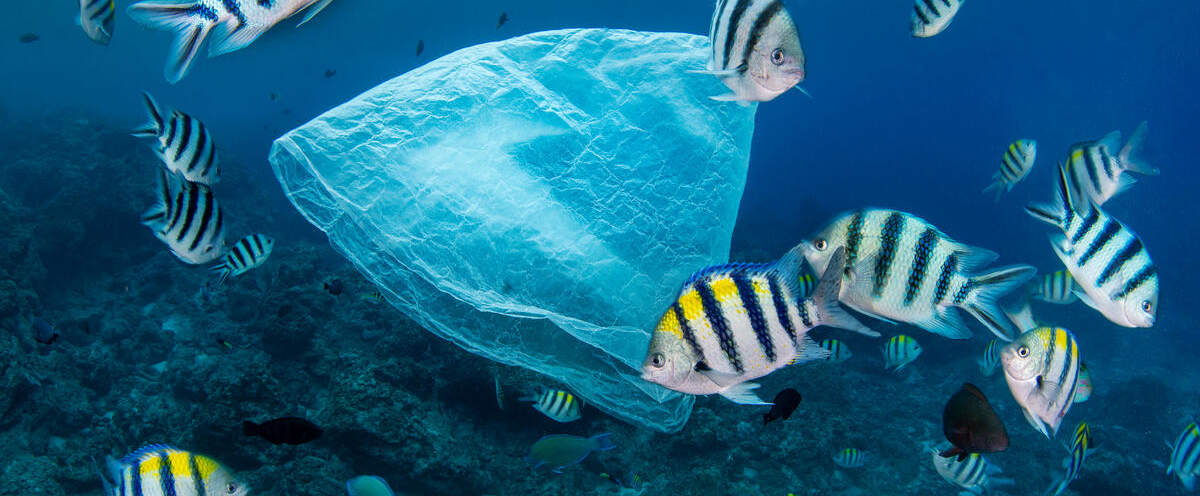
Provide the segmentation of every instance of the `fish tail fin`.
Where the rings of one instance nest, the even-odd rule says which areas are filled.
[[[255,423],[251,421],[244,421],[242,427],[242,431],[244,436],[253,436],[258,435],[259,431],[259,424]]]
[[[121,473],[122,468],[118,462],[110,456],[106,456],[105,464],[105,468],[101,468],[93,457],[92,462],[102,482],[105,496],[120,496],[116,482],[121,477]]]
[[[999,173],[995,173],[992,178],[993,182],[983,189],[981,193],[987,193],[994,190],[995,192],[994,202],[998,203],[1002,195],[1010,189],[1006,188],[1007,184]]]
[[[333,0],[319,0],[308,7],[305,12],[305,15],[297,25],[297,27],[302,26],[308,22],[331,3]]]
[[[610,439],[611,433],[604,433],[591,437],[590,440],[594,443],[596,451],[607,451],[615,448],[616,446]]]
[[[868,336],[879,337],[879,333],[868,328],[840,307],[838,300],[843,280],[843,269],[845,262],[845,251],[843,247],[839,247],[832,256],[825,272],[821,277],[809,300],[801,300],[798,304],[805,305],[809,301],[815,307],[818,324],[844,329]],[[788,252],[777,264],[777,269],[787,282],[792,295],[803,294],[798,288],[801,275],[802,247],[798,246]]]
[[[1147,175],[1158,175],[1160,172],[1158,168],[1153,167],[1146,163],[1140,155],[1142,149],[1145,142],[1148,130],[1147,121],[1142,121],[1129,139],[1121,149],[1118,156],[1118,161],[1124,170]]]
[[[173,43],[164,72],[165,79],[172,84],[176,83],[186,75],[201,46],[217,22],[216,14],[203,8],[202,3],[197,1],[190,2],[145,1],[130,5],[127,11],[128,15],[140,24],[154,29],[178,32],[177,36]]]
[[[1189,492],[1195,490],[1196,474],[1184,474],[1180,472],[1177,472],[1178,478],[1179,476],[1181,482]]]
[[[1015,304],[1004,308],[1004,313],[1013,324],[1017,326],[1018,333],[1023,333],[1036,327],[1036,322],[1033,316],[1031,307],[1027,297],[1023,297]]]
[[[971,287],[961,307],[976,318],[998,337],[1008,342],[1018,334],[1013,331],[1013,326],[999,306],[999,299],[1014,289],[1030,280],[1036,273],[1036,268],[1026,265],[1019,265],[999,269],[985,274],[971,277],[967,284]]]
[[[133,131],[132,135],[136,137],[147,138],[154,138],[160,135],[164,127],[164,118],[162,110],[152,96],[147,92],[143,92],[142,96],[150,118],[150,121]]]
[[[232,271],[228,263],[224,262],[213,266],[209,269],[217,276],[216,285],[223,285],[231,275]]]
[[[1033,203],[1027,206],[1026,211],[1034,218],[1055,226],[1061,229],[1065,227],[1069,218],[1076,210],[1074,191],[1068,179],[1065,167],[1059,163],[1055,187],[1056,201],[1053,205]]]
[[[170,198],[171,192],[167,174],[165,170],[159,174],[158,189],[158,198],[157,203],[144,212],[141,218],[142,223],[157,233],[161,232],[166,225],[168,219],[171,215],[171,203]]]

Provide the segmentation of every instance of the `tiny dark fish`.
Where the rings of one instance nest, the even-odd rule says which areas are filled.
[[[788,419],[801,402],[801,394],[794,389],[789,388],[783,390],[775,396],[771,410],[763,415],[764,421],[764,425],[779,418]]]
[[[53,344],[60,336],[53,326],[41,318],[35,317],[33,321],[34,338],[39,343],[47,345]]]
[[[256,436],[261,437],[276,445],[284,444],[295,445],[303,444],[318,439],[323,434],[323,430],[308,420],[295,417],[283,417],[259,424],[249,421],[243,421],[243,432],[245,436]]]
[[[424,44],[423,40],[419,40],[416,46],[416,53],[415,55],[419,57],[423,52],[424,50]]]
[[[219,338],[215,341],[218,342],[216,343],[232,351],[233,347],[228,341],[224,339]]]
[[[984,394],[975,386],[969,383],[964,383],[962,388],[950,398],[943,411],[943,429],[946,439],[952,443],[953,447],[940,453],[940,456],[947,458],[957,455],[959,462],[963,461],[970,453],[988,453],[1006,451],[1009,442],[1005,426],[990,405]]]
[[[279,94],[272,91],[269,95],[269,99],[272,101],[278,101],[279,99]]]
[[[323,284],[324,290],[333,295],[336,296],[340,295],[344,290],[344,286],[340,279],[333,279],[328,281]]]
[[[326,69],[323,75],[327,78],[331,78],[335,75],[336,75],[337,71],[332,69]]]
[[[496,29],[498,29],[504,25],[509,19],[506,12],[502,12],[500,15]]]
[[[23,33],[19,38],[20,43],[31,43],[40,40],[40,38],[37,34],[33,33]]]

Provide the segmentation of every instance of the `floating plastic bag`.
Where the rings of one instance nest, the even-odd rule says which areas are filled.
[[[754,109],[708,99],[725,91],[718,79],[686,72],[705,66],[707,39],[696,35],[593,29],[544,32],[463,49],[380,85],[277,139],[269,157],[287,196],[307,219],[327,234],[334,246],[383,291],[390,302],[429,330],[473,352],[507,364],[523,366],[562,381],[597,408],[632,422],[666,432],[680,430],[690,414],[693,399],[639,379],[651,327],[689,274],[702,266],[726,261],[747,170]]]

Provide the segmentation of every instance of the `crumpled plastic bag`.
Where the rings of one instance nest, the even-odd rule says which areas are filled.
[[[277,139],[269,159],[288,198],[396,306],[427,329],[475,353],[503,363],[525,367],[562,381],[592,405],[628,421],[668,433],[684,426],[695,399],[641,380],[639,371],[653,326],[690,272],[726,260],[748,164],[755,109],[708,99],[724,90],[718,79],[686,72],[705,67],[707,38],[687,34],[582,29],[543,32],[460,50],[382,84]]]

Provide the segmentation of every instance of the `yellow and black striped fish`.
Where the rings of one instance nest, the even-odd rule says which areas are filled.
[[[858,468],[864,466],[868,459],[868,454],[855,448],[847,448],[834,453],[832,456],[833,461],[839,466],[845,468]]]
[[[874,336],[879,334],[865,327],[839,307],[837,297],[842,278],[840,270],[824,273],[811,298],[799,298],[801,257],[798,248],[794,248],[773,264],[732,264],[713,267],[697,272],[684,284],[675,300],[664,313],[652,335],[650,346],[642,366],[643,378],[673,390],[696,395],[720,394],[733,401],[745,404],[766,404],[753,391],[758,385],[747,381],[764,376],[787,365],[825,358],[827,352],[806,335],[809,330],[819,325],[838,327]]]
[[[1051,438],[1055,435],[1063,418],[1074,403],[1080,365],[1080,355],[1076,340],[1071,332],[1062,328],[1042,327],[1025,333],[1001,350],[1001,361],[1010,390],[1030,424],[1038,431]]]
[[[522,401],[528,401],[533,402],[533,408],[555,421],[565,423],[580,419],[582,403],[571,393],[567,391],[547,388],[542,390],[538,395],[523,398]]]
[[[830,353],[827,358],[828,362],[838,363],[843,362],[851,358],[852,353],[847,345],[839,340],[835,339],[825,339],[819,343],[821,348],[826,350]]]
[[[1037,141],[1029,139],[1021,139],[1014,142],[1007,147],[1001,162],[1001,169],[993,175],[991,184],[982,191],[985,193],[995,189],[995,201],[998,202],[1002,194],[1011,190],[1015,185],[1026,177],[1034,165],[1037,151]]]
[[[1168,475],[1174,473],[1189,492],[1195,490],[1196,477],[1200,474],[1200,429],[1195,422],[1188,424],[1181,433],[1172,447],[1172,454],[1166,471]]]
[[[80,0],[80,25],[91,40],[102,45],[108,45],[113,33],[115,18],[115,7],[114,0]]]
[[[1060,270],[1043,276],[1037,285],[1033,287],[1032,296],[1041,301],[1054,304],[1068,304],[1073,303],[1078,300],[1075,290],[1077,287],[1074,280],[1069,272],[1065,270]]]
[[[920,344],[913,338],[907,335],[902,334],[890,338],[885,344],[883,350],[883,354],[885,365],[885,369],[892,369],[898,371],[905,367],[917,358],[923,350]]]
[[[984,494],[985,490],[1002,485],[1010,485],[1014,483],[1013,479],[994,477],[1001,472],[998,467],[990,463],[981,455],[977,453],[971,453],[960,461],[955,457],[943,457],[939,455],[940,451],[935,449],[932,453],[932,458],[936,471],[948,482],[968,490],[974,494]]]
[[[231,496],[246,496],[250,489],[213,458],[154,443],[139,449],[119,460],[108,458],[108,477],[102,476],[106,496],[208,496],[216,494]]]
[[[1084,462],[1089,453],[1095,449],[1092,445],[1089,425],[1085,422],[1080,422],[1076,427],[1072,443],[1069,448],[1069,454],[1064,463],[1066,470],[1063,478],[1055,483],[1048,494],[1057,496],[1063,492],[1071,482],[1077,478]]]

